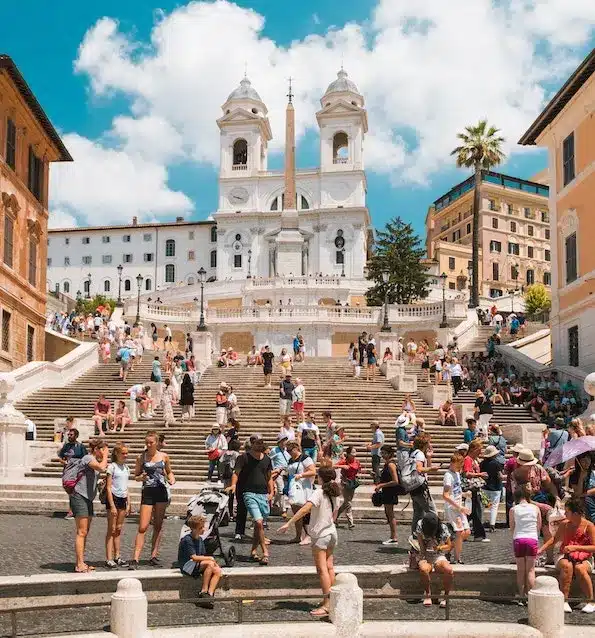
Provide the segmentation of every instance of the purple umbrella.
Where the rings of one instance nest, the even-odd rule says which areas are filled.
[[[566,462],[582,454],[595,451],[595,436],[583,436],[569,441],[562,446],[554,449],[548,457],[545,463],[546,466],[555,466]]]

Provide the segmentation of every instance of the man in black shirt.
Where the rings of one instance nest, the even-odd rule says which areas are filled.
[[[242,497],[247,511],[252,517],[254,521],[254,530],[251,553],[251,559],[257,561],[264,565],[268,565],[269,557],[264,530],[264,520],[270,513],[270,506],[274,493],[274,486],[272,478],[272,463],[270,459],[265,453],[265,442],[260,434],[253,434],[250,438],[250,447],[249,451],[238,457],[232,478],[230,489],[235,492],[239,483],[241,487]],[[257,554],[259,546],[263,552],[261,558]]]
[[[358,338],[358,344],[359,364],[362,368],[364,364],[365,353],[366,355],[367,338],[367,334],[365,330]]]
[[[292,377],[291,373],[287,373],[283,379],[281,379],[279,387],[280,391],[280,401],[279,403],[281,420],[286,415],[291,415],[292,399],[292,394],[294,389],[294,385],[292,381]]]
[[[274,355],[270,350],[269,346],[265,345],[264,351],[262,355],[263,363],[263,371],[265,379],[265,388],[271,388],[271,377],[273,369]]]

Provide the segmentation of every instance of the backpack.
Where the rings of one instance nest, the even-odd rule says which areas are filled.
[[[225,480],[229,480],[232,478],[235,465],[235,460],[230,453],[224,453],[219,463],[218,471],[221,479]]]
[[[397,458],[397,470],[399,478],[399,489],[402,494],[407,494],[422,486],[425,481],[423,476],[417,471],[416,462],[411,453],[406,457],[403,455]]]
[[[81,459],[73,459],[65,466],[62,478],[62,486],[66,493],[70,495],[74,493],[76,486],[83,476],[84,476],[86,468],[86,463],[83,467],[81,463]]]

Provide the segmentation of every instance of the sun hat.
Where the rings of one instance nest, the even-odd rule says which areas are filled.
[[[517,462],[521,465],[533,465],[537,464],[537,460],[534,455],[532,451],[527,449],[523,449],[519,454],[517,458]]]
[[[397,418],[396,423],[396,427],[406,426],[409,421],[408,417],[404,415],[401,415]]]
[[[525,448],[521,443],[516,443],[510,450],[511,452],[518,453],[519,453],[526,449]]]
[[[488,445],[485,449],[482,454],[483,458],[491,458],[496,456],[499,454],[499,450],[494,446],[492,445]]]
[[[287,440],[288,439],[288,435],[281,432],[280,432],[277,437],[277,441],[279,442],[283,440]]]
[[[467,452],[469,449],[469,445],[466,443],[461,443],[454,448],[456,449],[454,450]]]

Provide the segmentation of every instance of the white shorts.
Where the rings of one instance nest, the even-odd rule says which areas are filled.
[[[465,531],[470,529],[470,525],[467,517],[465,514],[449,509],[445,509],[444,516],[445,523],[450,524],[455,532],[460,532]]]
[[[291,400],[287,399],[280,398],[279,403],[279,410],[281,415],[289,415],[291,414],[291,410],[292,404]]]

